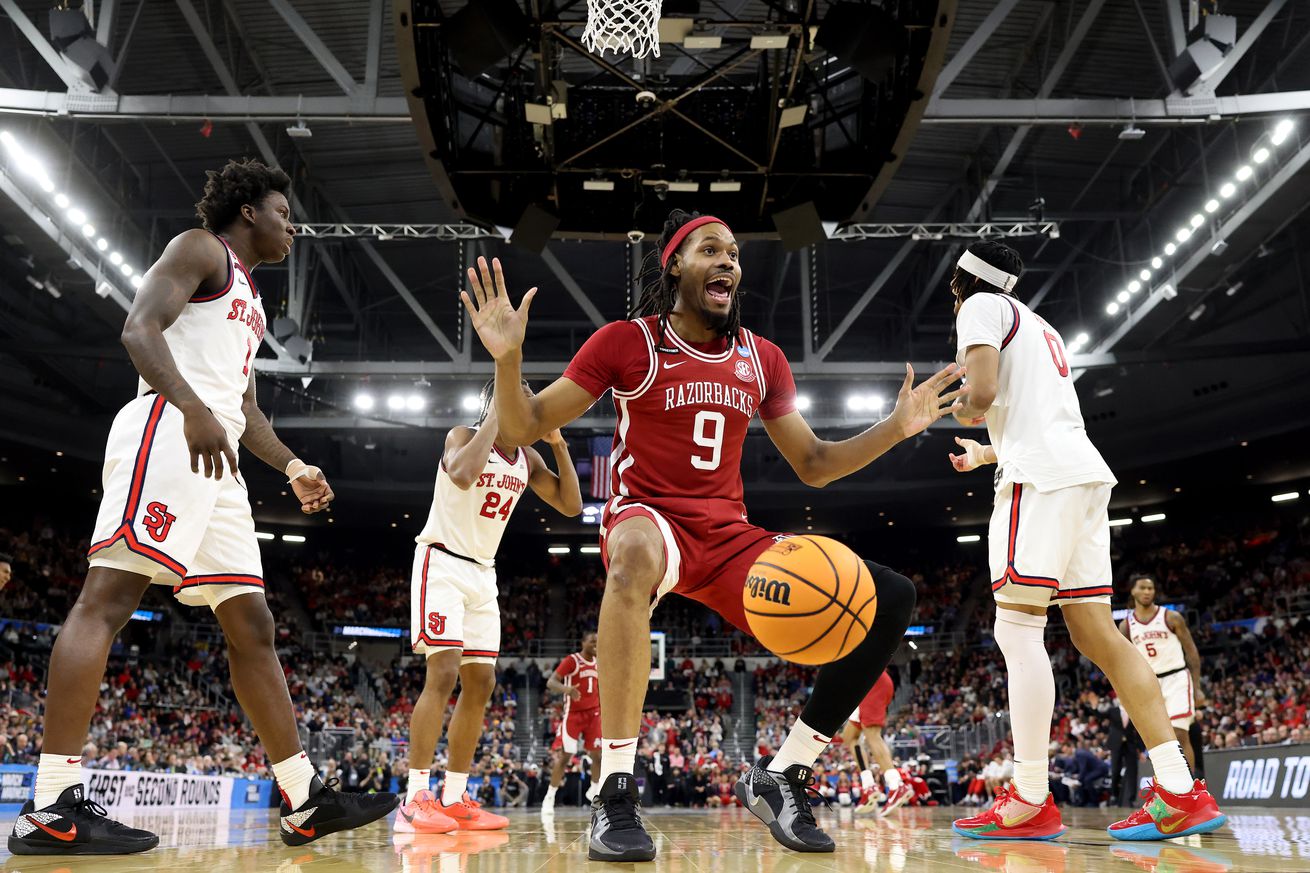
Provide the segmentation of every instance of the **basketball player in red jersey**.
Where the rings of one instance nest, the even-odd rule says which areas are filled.
[[[483,344],[496,360],[497,404],[502,428],[513,440],[527,442],[578,417],[612,389],[618,418],[612,457],[611,496],[602,518],[602,551],[608,573],[599,621],[599,663],[602,674],[602,791],[593,808],[589,858],[631,862],[654,859],[654,847],[640,820],[633,766],[649,667],[648,631],[652,603],[672,590],[704,603],[746,633],[742,587],[753,560],[781,536],[750,524],[742,501],[741,454],[749,420],[758,412],[771,439],[803,481],[817,488],[858,470],[957,407],[965,388],[947,391],[962,373],[952,364],[915,388],[910,367],[891,416],[855,437],[835,442],[818,439],[795,407],[795,388],[787,360],[775,345],[740,326],[740,266],[737,242],[723,220],[673,211],[660,238],[660,276],[646,288],[633,320],[608,324],[588,339],[561,378],[530,399],[508,389],[519,382],[528,308],[536,289],[529,289],[517,311],[509,301],[499,261],[470,271],[471,294],[461,295]],[[820,668],[812,696],[776,756],[767,756],[741,778],[735,793],[783,845],[798,851],[832,852],[835,844],[815,823],[806,794],[818,756],[887,665],[910,620],[915,598],[913,583],[888,568],[869,561],[879,609],[865,640],[843,659]]]
[[[879,814],[887,815],[910,799],[914,792],[905,783],[896,767],[889,748],[882,734],[886,721],[887,709],[895,693],[895,686],[889,674],[884,671],[843,727],[841,734],[843,742],[848,745],[860,768],[861,788],[865,793],[855,812],[870,812],[878,809],[873,790],[875,786],[874,778],[861,750],[859,741],[864,740],[873,759],[880,767],[886,789],[886,800]]]
[[[547,690],[564,696],[564,710],[552,748],[553,756],[550,786],[543,801],[543,812],[553,810],[556,793],[563,781],[565,765],[570,757],[588,749],[592,759],[591,784],[586,797],[590,802],[599,793],[601,764],[600,756],[601,732],[600,708],[596,662],[597,634],[592,631],[583,636],[581,650],[564,658],[548,680]]]
[[[297,845],[381,818],[397,805],[395,794],[344,794],[322,784],[302,748],[284,673],[274,649],[274,622],[264,598],[260,556],[245,486],[237,468],[237,443],[286,476],[306,515],[325,509],[334,496],[320,469],[304,464],[280,441],[256,402],[252,359],[264,336],[263,302],[249,272],[260,264],[284,260],[295,236],[286,195],[291,183],[285,173],[254,161],[232,162],[210,175],[197,211],[205,226],[176,236],[143,278],[121,336],[141,379],[137,396],[118,413],[108,439],[101,504],[85,584],[58,637],[51,658],[35,798],[23,807],[7,844],[14,855],[123,854],[153,849],[159,837],[109,819],[104,809],[86,797],[81,770],[81,752],[96,705],[111,645],[151,584],[168,584],[183,604],[210,606],[225,635],[233,690],[271,760],[283,797],[280,833],[285,843]]]

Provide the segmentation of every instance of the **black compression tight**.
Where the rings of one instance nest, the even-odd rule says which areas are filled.
[[[871,572],[877,592],[877,610],[873,624],[864,640],[841,660],[823,666],[819,669],[812,694],[800,716],[806,724],[827,736],[835,735],[864,698],[890,662],[910,623],[916,601],[916,593],[913,583],[906,577],[882,565],[866,560],[866,564]]]

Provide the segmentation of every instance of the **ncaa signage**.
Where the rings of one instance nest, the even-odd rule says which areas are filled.
[[[89,799],[111,811],[120,810],[210,808],[229,809],[233,804],[233,777],[223,777],[137,771],[87,769],[83,771]]]
[[[1208,787],[1221,806],[1291,806],[1310,809],[1310,744],[1285,746],[1265,746],[1242,749],[1209,751],[1204,755]]]

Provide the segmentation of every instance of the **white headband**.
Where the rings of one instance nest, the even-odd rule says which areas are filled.
[[[1014,287],[1018,280],[1018,276],[1006,272],[988,263],[966,250],[957,261],[957,267],[981,279],[1006,291],[1011,291]]]

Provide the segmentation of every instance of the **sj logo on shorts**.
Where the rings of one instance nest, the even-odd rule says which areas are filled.
[[[445,632],[446,617],[436,612],[431,612],[428,617],[428,629],[430,633],[439,636]]]
[[[167,505],[157,501],[148,503],[142,522],[148,533],[156,542],[163,542],[167,537],[172,524],[176,521],[176,516],[168,511]]]

